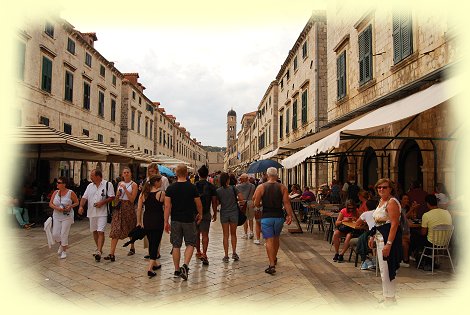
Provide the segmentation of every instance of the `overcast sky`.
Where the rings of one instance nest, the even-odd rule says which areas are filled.
[[[299,0],[296,8],[285,9],[276,1],[262,1],[263,4],[271,3],[275,8],[263,6],[259,8],[231,8],[207,7],[208,11],[197,8],[201,12],[199,21],[194,15],[187,15],[191,8],[184,12],[174,7],[165,8],[160,11],[155,6],[155,20],[143,18],[141,22],[129,19],[110,21],[104,24],[100,18],[94,19],[72,8],[63,8],[60,15],[82,32],[96,32],[98,39],[94,46],[107,60],[115,62],[116,68],[122,72],[139,72],[139,81],[147,88],[143,93],[152,100],[160,102],[167,114],[171,114],[203,145],[226,146],[226,114],[232,107],[237,113],[237,131],[242,114],[255,110],[269,85],[276,75],[314,9],[321,9],[326,7]]]

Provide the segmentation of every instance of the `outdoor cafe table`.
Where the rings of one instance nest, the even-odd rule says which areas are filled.
[[[342,224],[346,226],[350,227],[356,230],[366,230],[368,229],[367,225],[362,225],[358,227],[356,227],[356,221],[343,221]]]
[[[37,223],[43,223],[48,215],[50,214],[46,212],[47,207],[48,209],[49,201],[25,201],[24,203],[25,207],[29,210],[34,210],[34,222]]]

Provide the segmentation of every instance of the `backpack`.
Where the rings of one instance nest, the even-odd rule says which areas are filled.
[[[360,190],[359,186],[355,183],[348,183],[348,199],[352,199],[353,200],[357,203],[359,202],[359,199],[358,194]]]
[[[204,181],[197,181],[195,185],[200,196],[201,201],[203,208],[203,214],[209,212],[210,212],[210,208],[213,194],[212,195],[211,184],[206,180],[202,180]]]

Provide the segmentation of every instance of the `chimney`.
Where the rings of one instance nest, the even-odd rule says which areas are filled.
[[[94,42],[98,40],[95,32],[91,32],[89,33],[81,33],[82,36],[85,40],[90,46],[94,47]]]
[[[138,85],[138,80],[139,76],[138,73],[123,73],[124,77],[130,82],[136,86]]]

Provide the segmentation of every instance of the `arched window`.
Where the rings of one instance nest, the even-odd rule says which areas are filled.
[[[378,164],[377,157],[374,150],[370,147],[368,147],[365,152],[364,154],[363,165],[363,188],[367,188],[370,185],[375,185],[378,179],[377,171],[378,167]]]
[[[348,174],[349,170],[348,161],[346,155],[344,155],[344,154],[340,156],[338,171],[338,180],[343,184],[348,181]]]
[[[421,151],[416,141],[412,140],[407,140],[403,145],[400,151],[398,163],[398,181],[403,191],[407,191],[410,187],[410,185],[413,181],[417,181],[422,184],[423,182],[423,176],[421,166],[422,168],[423,163]]]

